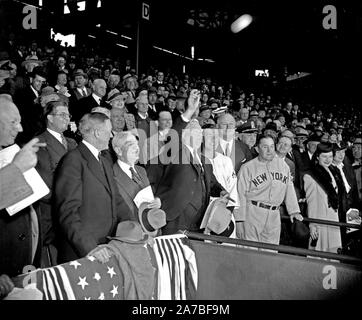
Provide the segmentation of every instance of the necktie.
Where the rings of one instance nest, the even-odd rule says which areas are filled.
[[[85,88],[83,88],[83,97],[87,97],[87,92]]]
[[[226,143],[225,152],[225,156],[230,157],[231,152],[230,148],[231,149],[229,142],[227,145]]]
[[[343,170],[343,164],[339,164],[338,166],[337,164],[337,167],[339,170],[342,177],[343,182],[346,190],[347,195],[351,189],[351,188],[347,180]]]
[[[65,149],[68,150],[68,144],[66,139],[62,133],[61,136],[62,143]]]
[[[140,177],[136,171],[131,167],[130,168],[132,179],[135,183],[137,183],[142,189],[142,181]]]
[[[99,152],[98,157],[98,158],[100,165],[101,170],[106,177],[104,166],[104,162],[103,161],[101,152]]]
[[[194,149],[193,154],[193,162],[196,167],[200,169],[201,173],[202,172],[204,171],[201,163],[200,162],[199,158],[197,154],[197,150]]]

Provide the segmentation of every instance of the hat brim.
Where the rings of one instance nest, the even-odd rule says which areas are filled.
[[[135,240],[119,237],[111,237],[107,236],[106,238],[110,240],[115,240],[131,244],[142,244],[146,243],[149,238],[149,235],[145,233],[143,239],[139,240]]]

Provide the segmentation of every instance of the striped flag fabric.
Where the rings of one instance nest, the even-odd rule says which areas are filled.
[[[198,280],[198,274],[196,260],[194,251],[191,249],[189,240],[184,234],[173,234],[175,235],[160,236],[155,238],[153,249],[155,256],[158,270],[157,295],[158,300],[190,300],[195,299],[196,295]]]
[[[16,283],[27,282],[31,279],[36,280],[36,288],[43,293],[43,300],[123,300],[123,275],[118,265],[116,257],[112,256],[108,262],[104,264],[97,261],[92,255],[88,257],[76,260],[53,267],[35,270],[32,275],[26,274],[19,276]],[[29,283],[23,283],[24,286]]]

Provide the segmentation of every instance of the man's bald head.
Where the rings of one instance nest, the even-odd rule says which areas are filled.
[[[15,104],[7,97],[0,97],[0,149],[14,144],[16,136],[18,135],[18,133],[23,131],[22,127],[20,122],[21,120],[20,114]]]
[[[93,88],[93,93],[101,98],[105,96],[107,87],[106,82],[102,79],[96,79],[93,81],[92,90]]]
[[[220,129],[219,135],[222,139],[226,141],[230,141],[234,138],[235,134],[235,121],[234,117],[230,114],[225,114],[218,117],[217,122],[217,128]]]
[[[222,115],[217,118],[217,124],[229,123],[228,124],[234,123],[234,127],[235,125],[235,121],[234,117],[230,114],[227,113]]]

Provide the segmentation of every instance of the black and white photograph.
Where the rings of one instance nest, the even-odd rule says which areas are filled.
[[[32,300],[114,300],[133,301],[122,309],[126,318],[171,319],[201,316],[211,319],[232,319],[240,306],[234,301],[337,300],[350,301],[345,308],[359,308],[362,290],[362,91],[362,2],[355,1],[319,0],[314,1],[220,0],[0,0],[0,302]]]

